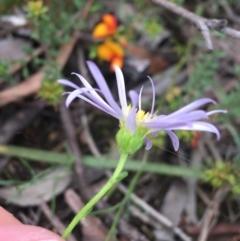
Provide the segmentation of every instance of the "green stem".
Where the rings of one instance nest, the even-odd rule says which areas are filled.
[[[122,214],[124,208],[128,201],[129,203],[130,199],[130,195],[134,192],[134,189],[142,173],[143,165],[146,161],[148,155],[145,151],[141,165],[131,181],[127,192],[122,202],[120,203],[121,205],[118,210],[117,214],[115,216],[114,220],[106,238],[105,237],[105,241],[109,241],[111,237],[112,237],[115,230],[117,226],[119,220]]]
[[[128,154],[122,153],[119,160],[118,164],[113,174],[109,180],[108,181],[96,195],[86,204],[74,218],[68,226],[62,236],[62,238],[66,239],[72,231],[77,224],[89,213],[97,202],[105,195],[118,180],[118,176],[120,175],[128,156]]]

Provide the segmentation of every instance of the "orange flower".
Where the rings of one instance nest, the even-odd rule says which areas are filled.
[[[123,64],[123,58],[121,57],[115,57],[111,60],[110,65],[110,70],[113,71],[114,71],[114,65],[119,66],[117,67],[122,68]]]
[[[114,57],[118,57],[123,58],[124,54],[124,52],[120,45],[117,44],[117,43],[110,41],[106,41],[98,46],[97,53],[98,57],[103,60],[107,61],[111,61]]]
[[[110,69],[113,70],[114,70],[113,66],[116,65],[120,67],[121,68],[123,64],[124,51],[123,50],[120,45],[114,42],[110,41],[106,41],[98,46],[97,53],[97,55],[99,58],[108,62],[110,62],[111,66]]]
[[[115,16],[111,14],[104,14],[102,17],[102,22],[106,24],[107,25],[109,29],[114,30],[116,30],[118,26],[118,24],[117,20]]]
[[[106,38],[110,36],[116,32],[118,25],[117,20],[115,16],[111,14],[104,14],[102,17],[102,22],[101,22],[94,27],[92,34],[93,37],[97,39]]]

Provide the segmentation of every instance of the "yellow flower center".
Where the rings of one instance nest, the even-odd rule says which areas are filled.
[[[136,114],[136,120],[137,124],[139,122],[143,122],[151,119],[152,118],[149,112],[146,112],[142,110],[138,110]],[[133,106],[129,105],[124,109],[123,108],[123,112],[124,116],[128,116],[129,113],[132,107]]]
[[[146,112],[142,110],[138,110],[136,114],[136,121],[138,122],[142,122],[150,119],[151,117],[150,118],[150,114],[148,111],[146,114]]]
[[[33,13],[37,15],[40,11],[43,5],[42,1],[30,1],[29,3],[28,1],[28,6],[29,10],[33,12]]]
[[[126,108],[122,109],[124,116],[127,116],[129,113],[131,109],[131,105],[128,105]]]

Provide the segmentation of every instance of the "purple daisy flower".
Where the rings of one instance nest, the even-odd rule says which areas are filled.
[[[103,76],[97,66],[92,61],[87,61],[87,64],[95,80],[98,85],[99,89],[94,89],[80,74],[73,73],[78,76],[84,87],[80,87],[69,81],[62,79],[58,80],[58,83],[74,88],[73,92],[68,92],[68,96],[66,100],[66,106],[68,107],[73,100],[77,97],[86,101],[94,106],[120,120],[120,128],[125,127],[130,133],[134,134],[139,129],[143,132],[147,150],[151,148],[152,144],[151,140],[146,136],[150,134],[155,135],[158,131],[165,130],[171,139],[175,152],[179,147],[179,139],[173,131],[176,130],[204,131],[215,133],[218,139],[220,138],[220,134],[217,128],[213,125],[204,121],[199,120],[208,119],[208,116],[218,113],[226,113],[226,110],[215,110],[208,112],[201,110],[196,110],[200,107],[206,104],[211,103],[215,104],[215,101],[209,98],[204,98],[197,100],[174,112],[168,115],[158,115],[154,112],[155,98],[155,90],[153,82],[149,76],[151,82],[153,91],[152,107],[150,112],[143,111],[141,105],[141,98],[143,87],[141,89],[139,95],[136,91],[130,90],[129,94],[132,104],[128,106],[126,97],[125,84],[123,74],[120,68],[116,66],[114,67],[116,76],[120,106],[118,104],[114,99],[110,90]],[[103,99],[100,94],[104,97]]]

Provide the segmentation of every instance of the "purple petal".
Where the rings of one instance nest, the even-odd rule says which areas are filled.
[[[77,89],[77,90],[71,92],[67,98],[66,101],[66,107],[68,108],[72,101],[82,92],[81,89]]]
[[[160,115],[155,118],[159,120],[162,119],[164,117],[168,117],[168,115]]]
[[[124,78],[123,74],[121,70],[118,66],[114,66],[117,82],[118,88],[119,99],[121,104],[122,109],[125,109],[127,106],[126,94]]]
[[[91,92],[92,96],[94,96],[97,100],[98,98],[98,101],[107,106],[108,106],[107,104],[99,95],[92,87],[85,78],[81,76],[82,75],[75,73],[71,73],[77,76],[82,82],[82,83],[87,89],[91,90]]]
[[[95,98],[95,96],[91,94],[93,93],[91,92],[95,92],[95,88],[94,90],[91,86],[90,90],[89,88],[78,88],[77,90],[70,92],[64,92],[63,95],[68,94],[72,96],[70,98],[69,96],[66,103],[67,107],[68,107],[71,102],[72,102],[74,98],[79,97],[79,95],[85,94],[88,98],[90,100],[94,102],[101,107],[106,112],[116,113],[115,112],[115,111],[103,101],[99,101],[100,95],[99,98]],[[118,118],[117,116],[116,118]]]
[[[93,62],[89,61],[87,61],[87,64],[94,78],[102,92],[109,105],[121,116],[123,117],[123,114],[121,109],[115,101],[110,91],[102,74],[98,68]]]
[[[206,112],[202,110],[196,110],[189,113],[181,114],[180,114],[176,117],[169,115],[164,117],[165,118],[159,119],[159,123],[161,121],[167,122],[165,121],[175,121],[179,119],[185,120],[184,121],[185,123],[199,120],[204,119],[208,119],[208,116]]]
[[[56,81],[60,84],[62,84],[76,89],[80,88],[80,87],[68,80],[62,79],[60,79]]]
[[[142,86],[139,93],[139,104],[138,102],[139,106],[138,105],[139,109],[140,111],[141,109],[141,99],[143,88],[145,86]]]
[[[193,111],[189,113],[183,114],[182,117],[185,122],[190,122],[197,121],[203,119],[208,119],[207,113],[205,111],[201,110],[195,110],[197,111]],[[181,115],[178,117],[181,118]]]
[[[153,97],[152,102],[151,113],[150,111],[151,117],[153,115],[155,103],[155,89],[153,81],[151,78],[151,77],[148,76],[149,79],[151,83],[152,87],[153,96],[152,99]]]
[[[133,134],[136,130],[136,108],[138,100],[138,96],[137,92],[133,91],[130,91],[129,94],[130,97],[132,102],[132,107],[126,119],[126,123],[127,129],[131,131]]]
[[[184,130],[199,131],[203,131],[215,133],[217,137],[217,140],[221,139],[220,138],[220,134],[218,129],[213,125],[209,123],[203,122],[195,122],[191,123],[187,124],[189,125],[185,125],[177,127],[169,128],[172,130]]]
[[[179,140],[175,133],[169,130],[166,131],[169,136],[170,137],[175,151],[177,151],[179,148]]]
[[[204,98],[197,100],[191,103],[175,112],[174,112],[168,116],[171,116],[172,117],[180,114],[187,113],[193,110],[198,108],[199,107],[208,103],[212,103],[215,104],[217,103],[213,100],[209,98]]]
[[[80,75],[76,73],[71,73],[77,75],[82,82],[82,84],[86,87],[87,91],[88,89],[90,94],[89,96],[87,93],[84,94],[88,95],[89,100],[90,99],[98,105],[100,105],[102,107],[105,112],[110,113],[115,117],[119,119],[122,118],[122,112],[121,115],[119,114],[102,99],[96,91],[96,90],[101,92],[101,90],[95,89],[89,84],[87,80]],[[85,88],[82,88],[80,89],[84,89]],[[95,104],[94,106],[96,106]]]
[[[142,123],[142,125],[148,128],[150,128],[152,134],[152,132],[154,132],[162,130],[175,128],[181,126],[187,126],[188,123],[183,121],[178,120],[170,121],[165,121],[167,122],[161,121],[157,121],[157,120],[155,121],[151,121]]]
[[[148,137],[144,138],[145,144],[146,144],[145,149],[146,150],[147,150],[151,149],[152,145],[152,141],[148,138],[146,138]]]
[[[69,107],[70,103],[77,97],[84,100],[85,101],[96,107],[101,110],[111,115],[116,118],[118,118],[117,113],[109,107],[111,109],[106,109],[105,106],[102,106],[101,103],[97,103],[92,101],[92,100],[85,97],[86,96],[80,95],[84,92],[80,89],[79,89],[77,90],[76,90],[72,92],[69,95],[66,100],[66,106]]]
[[[151,136],[157,137],[159,135],[157,134],[159,133],[155,132],[150,133],[153,135]]]
[[[98,106],[98,108],[113,116],[118,119],[122,118],[120,117],[122,116],[119,116],[117,112],[114,110],[108,105],[98,101],[98,99],[96,99],[93,95],[92,97],[91,93],[82,93],[87,96],[85,97],[89,97],[87,98],[94,103],[97,104],[93,106]],[[78,96],[79,98],[81,97],[79,96]],[[89,101],[87,102],[91,103]]]
[[[209,116],[213,114],[220,113],[227,113],[227,110],[212,110],[214,111],[207,112],[207,116]]]

